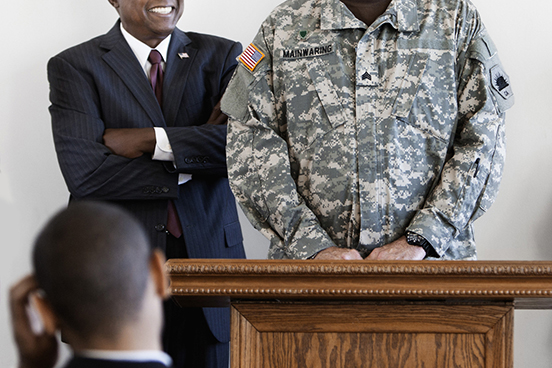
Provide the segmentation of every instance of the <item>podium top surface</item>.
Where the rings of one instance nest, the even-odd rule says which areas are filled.
[[[166,272],[170,280],[170,294],[182,305],[222,306],[236,300],[343,301],[376,301],[387,300],[428,301],[432,300],[479,301],[498,301],[513,302],[517,309],[552,309],[552,262],[546,261],[320,261],[197,259],[169,259],[166,264]]]

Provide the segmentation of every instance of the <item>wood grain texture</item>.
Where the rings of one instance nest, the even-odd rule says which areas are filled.
[[[301,303],[239,302],[232,305],[232,368],[267,367],[281,368],[308,367],[318,368],[361,367],[440,367],[474,367],[511,368],[511,334],[513,307],[512,303],[465,305],[452,305],[445,303],[382,303]]]
[[[365,334],[306,333],[266,333],[261,336],[261,356],[263,357],[258,366],[278,368],[320,367],[337,368],[364,367],[398,367],[411,368],[434,367],[468,367],[472,368],[485,367],[485,336],[478,334],[473,335],[463,334],[403,334],[395,333]]]
[[[513,308],[511,304],[491,305],[486,304],[464,305],[451,305],[444,303],[407,303],[333,303],[266,303],[243,302],[233,304],[233,308],[259,332],[292,332],[296,331],[309,332],[402,332],[453,333],[486,333]]]
[[[380,261],[278,261],[256,260],[192,260],[170,259],[165,266],[171,282],[170,293],[182,305],[220,306],[229,304],[231,300],[244,299],[267,300],[271,299],[286,300],[430,300],[501,300],[514,301],[521,308],[552,309],[552,262],[419,261],[402,262]]]
[[[170,294],[182,305],[217,306],[232,305],[232,323],[231,360],[232,368],[285,367],[331,368],[348,367],[390,367],[457,368],[462,367],[513,368],[513,308],[552,309],[552,262],[445,262],[423,261],[419,262],[349,261],[340,262],[232,260],[172,260],[167,261],[166,271],[170,279]]]
[[[492,329],[487,332],[486,337],[486,367],[513,368],[513,326],[514,310],[510,309],[497,323]]]

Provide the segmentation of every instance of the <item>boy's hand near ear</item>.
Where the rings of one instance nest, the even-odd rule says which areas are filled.
[[[13,286],[10,291],[10,305],[12,320],[13,333],[18,351],[19,361],[19,368],[53,368],[58,358],[58,343],[55,334],[55,327],[51,321],[45,321],[43,331],[36,333],[33,329],[31,319],[27,310],[31,307],[31,298],[41,298],[35,294],[38,290],[38,286],[33,276],[29,275]],[[45,302],[41,300],[37,302],[42,307]]]

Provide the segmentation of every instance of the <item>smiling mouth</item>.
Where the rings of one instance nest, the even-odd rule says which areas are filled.
[[[162,15],[166,15],[170,14],[173,10],[173,7],[171,6],[161,7],[161,6],[159,7],[155,7],[148,10],[150,12]]]

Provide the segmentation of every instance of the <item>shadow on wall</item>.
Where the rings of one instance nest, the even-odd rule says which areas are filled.
[[[537,244],[537,252],[539,260],[552,260],[552,202],[547,206],[547,210],[544,217],[537,221],[538,226],[535,230],[534,234],[535,238],[535,244]]]

